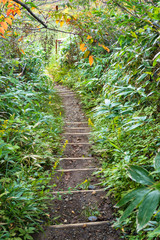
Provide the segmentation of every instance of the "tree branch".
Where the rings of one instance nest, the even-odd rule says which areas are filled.
[[[27,5],[18,0],[12,0],[17,3],[26,9],[30,14],[31,15],[39,22],[46,28],[47,28],[47,25],[38,17],[33,13]]]
[[[58,32],[65,33],[69,34],[78,35],[78,34],[72,32],[68,32],[66,31],[60,30],[53,28],[48,27],[39,17],[35,15],[27,5],[22,2],[18,0],[12,0],[17,3],[27,10],[30,14],[31,15],[40,23],[44,26],[43,27],[49,30],[55,31]]]

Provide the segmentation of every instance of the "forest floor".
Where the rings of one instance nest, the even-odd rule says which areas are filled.
[[[49,226],[45,227],[43,233],[36,234],[34,237],[35,240],[51,240],[55,239],[62,240],[116,240],[120,239],[120,232],[113,229],[112,225],[114,220],[113,202],[105,195],[107,194],[105,190],[101,188],[95,175],[94,172],[98,170],[100,166],[94,156],[92,156],[91,145],[89,142],[89,137],[90,131],[87,119],[84,114],[79,100],[74,92],[65,87],[58,85],[60,86],[56,86],[57,91],[62,99],[65,113],[65,121],[62,147],[64,147],[64,151],[57,170],[51,181],[51,185],[53,185],[53,192],[54,200],[50,200],[49,209],[51,221]]]

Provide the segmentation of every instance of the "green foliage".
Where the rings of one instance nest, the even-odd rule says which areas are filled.
[[[29,239],[33,239],[31,235],[36,231],[41,228],[43,221],[48,219],[47,208],[47,200],[50,195],[49,182],[53,173],[50,169],[53,164],[57,161],[57,157],[60,153],[60,135],[62,122],[60,100],[55,91],[51,82],[44,72],[44,52],[38,46],[34,45],[33,47],[27,47],[25,55],[20,55],[15,52],[16,58],[11,55],[6,57],[1,52],[0,65],[0,124],[0,214],[0,239],[12,240]]]
[[[147,235],[151,239],[159,235],[159,214],[153,215],[159,206],[159,189],[155,188],[156,184],[159,179],[159,173],[153,173],[153,168],[152,164],[160,145],[160,139],[158,134],[160,130],[159,119],[160,114],[159,95],[159,23],[158,19],[159,13],[159,5],[158,1],[104,1],[104,5],[96,3],[78,13],[75,23],[75,29],[79,31],[80,36],[72,39],[72,45],[68,40],[68,46],[64,45],[63,53],[65,53],[60,59],[60,64],[52,69],[54,80],[71,87],[79,93],[85,110],[92,123],[92,133],[91,140],[95,143],[93,146],[93,151],[102,164],[102,170],[97,172],[97,176],[101,179],[101,183],[118,202],[125,192],[131,190],[126,201],[130,204],[124,212],[121,209],[119,212],[122,216],[120,222],[123,222],[123,231],[125,232],[127,239],[145,239]],[[73,61],[69,62],[67,57],[70,53],[71,45],[74,50],[77,46],[77,42],[85,44],[86,50],[80,52],[79,48],[71,53]],[[138,210],[138,228],[139,232],[135,234],[136,224],[135,211],[136,207]],[[89,51],[95,60],[91,68],[87,56]],[[155,160],[156,169],[159,169],[159,161]],[[134,181],[130,180],[126,172],[129,168],[129,174]],[[155,203],[150,207],[154,195],[155,194]],[[110,52],[106,51],[103,45],[109,48]],[[148,217],[141,217],[144,213]],[[118,226],[122,229],[122,223]],[[145,184],[141,188],[140,184]]]
[[[118,224],[122,223],[132,212],[135,208],[138,208],[137,217],[137,230],[139,231],[146,227],[146,226],[149,222],[150,221],[153,214],[155,218],[156,217],[159,211],[160,195],[160,185],[159,181],[156,181],[156,183],[151,175],[155,173],[153,171],[151,174],[143,168],[138,166],[133,166],[132,164],[128,170],[130,178],[136,182],[146,186],[147,187],[138,187],[137,189],[133,190],[123,197],[116,206],[117,207],[123,207],[121,206],[128,204],[130,201],[130,204],[126,209],[121,217],[118,222]],[[155,159],[155,169],[159,174],[160,154],[160,153],[158,153]],[[156,231],[158,230],[155,230],[156,234],[155,233],[155,237],[157,233]],[[152,232],[152,236],[154,235]],[[158,178],[159,180],[159,175]]]

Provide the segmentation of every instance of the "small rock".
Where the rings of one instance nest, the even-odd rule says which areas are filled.
[[[95,188],[95,186],[93,185],[89,185],[88,188],[90,190],[94,190]]]
[[[87,219],[92,222],[93,222],[97,221],[97,217],[95,216],[91,216]]]

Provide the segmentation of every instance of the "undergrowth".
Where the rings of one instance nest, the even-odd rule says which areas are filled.
[[[137,26],[137,33],[140,27],[142,35],[136,42],[135,38],[126,31],[126,38],[118,35],[115,44],[115,49],[110,46],[112,49],[111,53],[107,53],[98,46],[90,47],[91,54],[96,56],[95,63],[91,66],[81,51],[77,55],[77,50],[73,54],[72,48],[74,42],[76,47],[80,39],[76,38],[72,38],[72,45],[69,43],[64,46],[58,63],[49,68],[50,73],[54,76],[54,80],[71,88],[76,91],[80,95],[83,106],[89,119],[89,123],[92,128],[92,134],[91,139],[94,143],[93,147],[94,155],[98,158],[102,165],[102,170],[96,173],[101,180],[101,185],[106,188],[117,202],[128,192],[139,187],[141,183],[148,186],[147,180],[152,175],[156,182],[153,181],[148,194],[148,187],[141,196],[143,198],[136,198],[136,195],[129,198],[130,208],[125,209],[123,206],[118,212],[116,216],[122,216],[115,225],[123,230],[125,239],[155,239],[160,233],[158,226],[160,222],[159,213],[159,201],[155,203],[155,207],[147,207],[147,200],[151,201],[151,194],[153,197],[152,186],[155,190],[159,200],[160,190],[157,186],[160,176],[155,174],[153,166],[154,161],[160,146],[160,138],[159,134],[160,130],[159,119],[160,115],[159,106],[159,75],[154,75],[158,67],[158,60],[153,65],[150,59],[150,65],[145,63],[152,57],[153,51],[156,55],[156,48],[159,37],[156,31],[150,31],[150,35],[147,35],[146,27]],[[136,231],[136,212],[137,212],[140,223],[137,227],[138,233]],[[129,179],[128,175],[129,171],[132,172]],[[142,45],[145,50],[140,52]]]
[[[50,219],[47,213],[47,200],[49,197],[50,188],[49,183],[54,171],[50,171],[60,153],[60,136],[62,124],[61,113],[61,102],[54,89],[54,85],[44,72],[45,65],[43,64],[44,58],[44,53],[41,48],[36,45],[26,49],[26,55],[17,54],[16,50],[12,54],[15,58],[12,56],[2,56],[0,59],[0,113],[0,162],[0,239],[12,240],[29,239],[33,239],[32,234],[41,228],[44,220]]]

